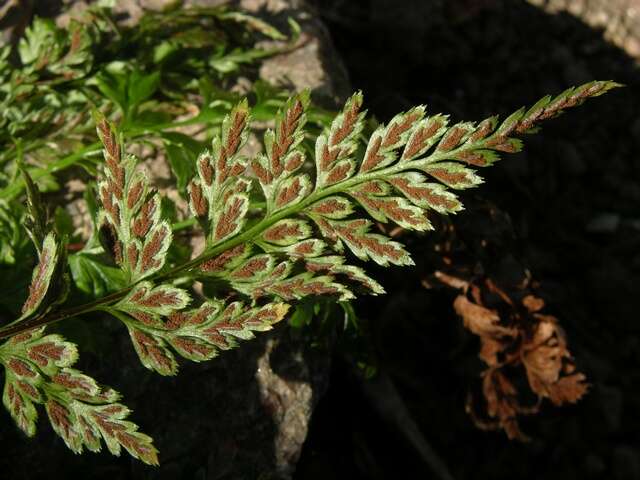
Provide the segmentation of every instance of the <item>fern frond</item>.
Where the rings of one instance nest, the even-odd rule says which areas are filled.
[[[77,359],[77,347],[56,334],[45,335],[43,327],[14,337],[0,347],[0,361],[5,369],[5,383],[3,395],[3,403],[21,430],[32,437],[36,430],[37,411],[35,405],[43,405],[54,430],[74,453],[80,453],[85,449],[95,452],[101,451],[101,438],[112,454],[119,455],[123,447],[131,456],[153,465],[158,465],[157,452],[150,437],[138,431],[138,426],[127,420],[130,410],[118,401],[121,395],[107,387],[99,386],[95,380],[71,367]]]
[[[30,436],[35,435],[38,414],[35,405],[39,404],[44,406],[53,429],[74,453],[81,453],[84,448],[95,452],[101,450],[101,437],[112,454],[119,456],[122,446],[134,457],[150,464],[158,465],[157,452],[150,437],[138,431],[138,426],[126,419],[130,412],[127,407],[117,402],[121,396],[113,390],[99,386],[95,380],[72,368],[78,357],[77,347],[57,334],[44,335],[45,326],[28,330],[11,338],[0,346],[0,362],[5,369],[5,384],[3,394],[3,403],[20,429]],[[38,312],[42,315],[65,295],[63,274],[64,246],[50,231],[46,236],[40,250],[40,259],[34,270],[28,297],[22,308],[23,314],[20,320],[30,317]]]
[[[248,340],[254,338],[253,332],[270,330],[274,324],[283,319],[289,307],[287,304],[276,302],[260,307],[249,308],[241,302],[226,303],[214,300],[205,302],[195,309],[181,311],[177,309],[166,315],[165,321],[161,322],[150,315],[134,310],[131,317],[124,316],[116,310],[110,309],[111,313],[122,320],[128,328],[132,342],[144,366],[162,375],[175,375],[179,368],[173,352],[189,360],[197,362],[214,358],[220,350],[227,350],[236,346],[238,340]]]
[[[197,160],[198,180],[191,181],[189,188],[191,212],[202,222],[207,232],[207,240],[209,245],[215,244],[239,232],[244,224],[249,205],[248,193],[251,187],[251,180],[243,175],[247,165],[247,159],[240,155],[240,150],[248,138],[249,109],[246,100],[236,106],[223,120],[221,135],[213,139],[211,151],[204,152]]]
[[[103,116],[97,114],[97,131],[104,147],[103,152],[106,166],[104,178],[98,185],[99,196],[103,207],[99,217],[101,240],[105,249],[122,269],[130,282],[135,282],[151,275],[161,269],[165,262],[166,253],[172,240],[172,235],[169,223],[161,218],[159,194],[149,187],[149,183],[144,173],[136,169],[137,160],[133,157],[125,154],[113,128]]]
[[[357,157],[358,141],[364,129],[363,94],[355,93],[329,126],[315,141],[315,176],[306,169],[302,144],[309,96],[307,92],[291,98],[277,116],[274,129],[264,133],[265,152],[250,161],[240,152],[247,138],[251,113],[246,100],[238,104],[225,118],[219,135],[213,140],[211,150],[200,155],[197,161],[197,177],[189,185],[190,208],[205,230],[208,245],[201,257],[163,274],[157,273],[166,262],[166,250],[172,236],[167,224],[160,218],[158,194],[150,192],[145,178],[136,169],[136,158],[126,155],[110,124],[101,118],[97,130],[104,145],[105,179],[100,185],[104,225],[110,234],[110,251],[135,284],[121,300],[103,308],[124,321],[136,349],[144,366],[164,375],[176,374],[178,366],[174,353],[189,359],[211,358],[217,350],[234,343],[215,344],[210,337],[193,332],[191,349],[182,346],[182,332],[171,327],[174,318],[181,318],[191,301],[188,292],[164,282],[185,273],[202,280],[221,283],[253,305],[247,309],[273,307],[278,314],[268,318],[272,324],[282,319],[290,302],[311,296],[331,296],[342,301],[352,298],[356,287],[377,295],[385,290],[359,267],[348,263],[347,250],[362,261],[371,260],[383,266],[414,264],[403,245],[374,230],[373,221],[394,223],[408,230],[423,231],[432,229],[430,213],[458,213],[464,207],[453,191],[474,187],[482,182],[474,167],[487,167],[499,159],[499,154],[520,151],[523,142],[513,135],[531,133],[538,123],[616,86],[614,82],[595,82],[566,91],[554,98],[545,97],[529,110],[522,108],[502,122],[493,116],[479,123],[463,122],[449,126],[446,115],[427,116],[423,105],[397,115],[372,133],[361,158]],[[254,182],[260,183],[266,207],[256,209],[259,218],[249,218],[250,192]],[[218,299],[206,300],[194,312],[220,307]],[[216,322],[214,314],[205,323]]]
[[[22,429],[33,434],[36,414],[34,403],[45,404],[54,428],[72,450],[98,449],[101,436],[112,453],[118,454],[121,448],[148,463],[158,462],[150,439],[125,419],[129,411],[116,401],[118,395],[98,388],[92,379],[70,368],[75,359],[75,347],[54,334],[42,337],[42,325],[98,310],[107,312],[124,322],[142,365],[165,376],[177,374],[177,355],[192,361],[207,360],[283,320],[292,302],[314,296],[326,296],[343,301],[354,297],[357,290],[379,295],[385,290],[359,266],[352,264],[352,257],[384,266],[414,264],[403,245],[378,232],[373,222],[391,222],[407,230],[426,231],[433,228],[429,217],[434,214],[455,214],[464,208],[455,191],[475,187],[483,181],[475,169],[492,165],[505,153],[518,152],[523,146],[518,136],[535,132],[539,123],[619,85],[604,81],[569,89],[555,97],[546,96],[529,109],[522,108],[501,122],[493,116],[477,124],[468,121],[449,126],[447,115],[427,115],[423,105],[395,116],[371,134],[364,149],[358,148],[365,124],[362,93],[355,94],[316,141],[314,160],[307,162],[302,147],[309,95],[305,92],[290,99],[276,117],[275,128],[264,133],[265,153],[249,160],[241,153],[249,132],[251,112],[245,99],[226,116],[210,150],[197,158],[197,177],[189,183],[189,206],[207,236],[203,254],[183,264],[167,266],[167,252],[173,238],[168,221],[162,218],[159,194],[151,189],[134,156],[127,155],[112,125],[98,114],[97,131],[104,148],[104,175],[99,185],[101,242],[126,277],[127,287],[91,303],[58,311],[52,310],[60,298],[49,286],[65,270],[57,267],[64,250],[53,235],[46,236],[22,318],[0,330],[0,339],[20,333],[0,347],[0,360],[7,369],[4,402]],[[217,293],[211,298],[177,287],[192,279],[215,285]],[[264,201],[252,204],[251,190],[259,183]]]

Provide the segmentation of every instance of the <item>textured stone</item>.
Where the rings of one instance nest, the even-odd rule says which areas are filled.
[[[605,38],[626,51],[628,55],[638,60],[640,59],[640,0],[526,0],[532,4],[538,6],[551,13],[567,12],[581,19],[590,26],[597,29],[602,29]]]

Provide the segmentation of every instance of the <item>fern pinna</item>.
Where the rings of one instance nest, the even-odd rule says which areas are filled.
[[[535,132],[539,123],[617,86],[614,82],[598,81],[567,90],[556,97],[546,96],[529,109],[522,108],[501,122],[495,116],[478,123],[464,122],[450,125],[447,115],[427,116],[423,105],[396,116],[387,124],[378,126],[362,146],[365,117],[362,94],[354,94],[326,130],[316,138],[314,158],[308,160],[302,147],[309,96],[306,92],[291,98],[276,118],[275,127],[264,134],[264,152],[251,159],[242,154],[249,132],[251,111],[246,100],[238,104],[225,119],[212,147],[197,158],[197,175],[188,186],[189,208],[203,230],[207,246],[199,256],[183,264],[167,265],[167,253],[173,239],[170,224],[162,217],[160,199],[132,155],[127,155],[115,128],[106,118],[97,115],[97,130],[104,147],[104,173],[97,192],[102,207],[96,220],[101,244],[125,277],[128,287],[88,304],[62,308],[67,280],[64,241],[53,232],[38,236],[40,257],[21,318],[0,329],[0,338],[7,339],[0,349],[0,359],[6,371],[3,401],[20,428],[30,435],[35,432],[36,404],[43,404],[54,429],[74,452],[100,449],[101,438],[116,456],[122,448],[148,464],[158,463],[152,441],[125,418],[130,411],[118,402],[118,394],[71,367],[77,356],[76,347],[56,334],[45,334],[46,325],[88,312],[105,311],[122,321],[144,366],[163,375],[177,374],[179,356],[196,362],[209,359],[283,320],[293,302],[312,296],[329,296],[343,301],[359,293],[384,294],[383,287],[349,259],[371,260],[382,266],[413,264],[403,245],[377,232],[373,222],[392,222],[407,230],[431,230],[430,211],[445,214],[459,212],[463,207],[455,191],[477,186],[482,181],[474,168],[493,165],[501,153],[519,152],[523,143],[516,136]],[[187,279],[217,285],[215,299],[181,288]]]

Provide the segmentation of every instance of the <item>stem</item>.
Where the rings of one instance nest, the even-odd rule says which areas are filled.
[[[73,165],[90,153],[100,151],[101,145],[100,141],[84,147],[76,152],[65,157],[42,168],[38,168],[31,171],[29,173],[33,180],[36,181],[45,176],[69,167]],[[9,199],[15,197],[23,190],[25,185],[23,179],[17,179],[0,192],[0,199]]]
[[[93,302],[70,308],[53,314],[48,316],[46,314],[23,321],[18,323],[14,323],[0,329],[0,339],[7,338],[16,335],[25,331],[45,325],[56,323],[69,318],[96,310],[102,305],[106,303],[110,303],[124,297],[134,285],[132,285],[126,289],[114,293],[97,300]]]
[[[449,158],[454,154],[470,147],[461,147],[450,152],[434,153],[428,157],[407,162],[401,162],[383,169],[365,174],[358,175],[346,180],[323,189],[317,189],[304,199],[294,205],[276,212],[266,217],[246,231],[206,250],[196,258],[162,273],[157,273],[143,280],[155,282],[167,281],[177,277],[181,274],[197,267],[204,262],[242,243],[249,243],[259,237],[261,233],[278,221],[300,212],[314,203],[326,197],[343,192],[360,183],[386,177],[405,170],[412,169],[444,159]],[[87,304],[74,307],[49,315],[44,315],[0,328],[0,339],[7,338],[33,328],[58,322],[79,315],[100,309],[107,305],[124,298],[136,284],[132,284],[121,290]]]
[[[171,226],[172,231],[175,232],[189,228],[198,224],[198,223],[196,218],[190,218],[188,219],[174,223]]]

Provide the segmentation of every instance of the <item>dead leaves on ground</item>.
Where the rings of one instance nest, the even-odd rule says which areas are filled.
[[[485,418],[478,414],[474,398],[470,395],[466,409],[479,427],[485,429],[504,429],[510,439],[526,440],[527,436],[519,429],[518,416],[538,413],[542,399],[547,398],[556,406],[577,402],[587,391],[589,387],[585,375],[576,371],[576,366],[568,349],[565,334],[555,317],[542,313],[545,304],[543,300],[532,293],[528,275],[513,294],[509,295],[488,277],[468,281],[462,278],[439,271],[434,274],[441,282],[460,291],[454,302],[454,309],[463,320],[465,328],[479,337],[481,345],[479,356],[488,367],[482,372],[482,391],[486,405]],[[520,390],[516,381],[518,374],[524,374],[533,397],[532,405],[527,405],[525,398],[532,395]]]

